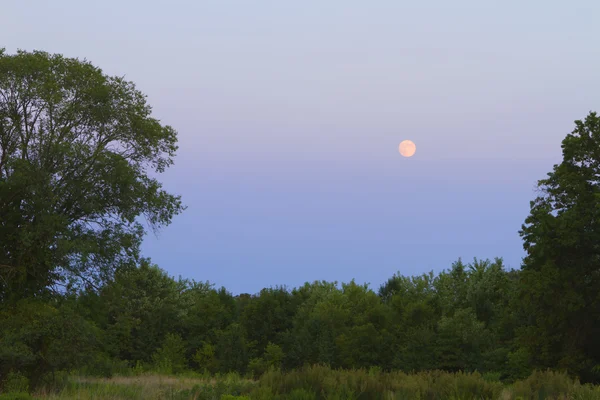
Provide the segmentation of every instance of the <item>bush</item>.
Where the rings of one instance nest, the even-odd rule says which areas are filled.
[[[572,392],[576,386],[579,386],[579,382],[569,377],[566,373],[553,371],[535,371],[525,380],[516,382],[513,386],[513,395],[527,399],[555,399],[561,396],[565,396]]]
[[[287,399],[292,400],[316,400],[317,396],[312,392],[308,391],[304,389],[295,389],[290,392],[290,393],[287,398]]]
[[[29,387],[33,389],[42,384],[41,379],[47,374],[61,370],[71,370],[81,366],[88,360],[94,346],[97,329],[78,315],[74,309],[67,304],[48,304],[35,299],[22,300],[10,309],[0,309],[0,376],[7,374],[11,371],[18,371],[29,380]]]
[[[131,370],[127,362],[113,358],[103,353],[97,353],[92,356],[91,360],[77,371],[80,375],[85,376],[108,378],[110,378],[116,375],[121,375],[126,376],[131,374]]]
[[[268,387],[258,387],[251,391],[251,399],[254,400],[272,400],[276,397],[273,393],[272,389]]]
[[[169,333],[166,337],[162,347],[158,349],[152,357],[157,371],[164,374],[169,374],[182,372],[185,368],[186,364],[185,349],[185,344],[181,336]]]
[[[263,375],[266,371],[268,368],[267,369],[267,364],[263,358],[255,358],[251,359],[248,365],[248,370],[252,377],[256,379]]]
[[[571,400],[595,400],[600,398],[600,388],[596,386],[596,387],[589,385],[579,385],[574,388],[570,396]]]
[[[189,398],[200,400],[231,399],[250,399],[247,397],[243,397],[250,394],[256,385],[255,382],[243,379],[236,373],[232,373],[222,376],[215,376],[213,379],[214,383],[203,383],[194,387],[189,394]]]
[[[284,373],[274,370],[266,372],[259,380],[259,388],[269,388],[273,393],[287,399],[294,393],[303,392],[302,396],[315,396],[320,399],[381,399],[385,398],[410,399],[461,399],[465,398],[494,399],[498,397],[504,388],[500,382],[488,382],[478,373],[451,373],[440,371],[424,372],[410,375],[400,372],[382,372],[376,368],[340,371],[317,365]]]
[[[284,357],[284,353],[280,346],[269,342],[266,347],[264,357],[267,367],[271,368],[275,368],[277,369],[281,368],[282,361]]]
[[[3,381],[1,386],[4,392],[9,393],[28,393],[30,388],[29,387],[29,379],[25,376],[17,372],[10,371],[7,375]]]
[[[526,378],[531,375],[532,371],[530,367],[530,357],[527,351],[522,348],[520,348],[515,351],[508,354],[508,359],[505,368],[505,381],[513,382],[517,380],[527,379]]]
[[[197,349],[197,350],[193,358],[194,362],[197,364],[199,369],[203,372],[208,372],[213,373],[218,370],[218,365],[217,361],[215,357],[215,350],[213,345],[207,342],[203,342],[201,347]]]
[[[477,398],[478,399],[494,399],[499,396],[503,389],[502,383],[496,382],[491,382],[484,380],[482,376],[476,372],[471,374],[463,373],[458,373],[453,376],[455,381],[454,387],[451,391],[452,396],[457,399]]]
[[[483,374],[482,375],[483,379],[488,382],[501,382],[501,378],[502,374],[499,372],[487,372]]]

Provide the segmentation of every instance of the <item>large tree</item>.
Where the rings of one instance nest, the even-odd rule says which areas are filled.
[[[162,172],[173,163],[177,139],[175,130],[153,118],[145,97],[133,84],[121,78],[108,76],[89,62],[38,51],[31,52],[19,51],[11,56],[0,48],[0,300],[37,296],[58,285],[76,282],[92,285],[110,276],[118,266],[137,263],[140,242],[144,234],[144,219],[153,230],[167,224],[183,209],[180,198],[165,191],[154,175]]]
[[[600,333],[600,119],[597,114],[592,112],[582,121],[575,121],[575,128],[562,142],[563,161],[555,166],[546,179],[539,181],[540,194],[531,204],[531,211],[520,233],[524,240],[524,247],[527,253],[522,270],[520,299],[528,324],[520,336],[538,367],[561,367],[583,375],[583,379],[598,379],[590,374],[600,362],[600,345],[597,339]]]

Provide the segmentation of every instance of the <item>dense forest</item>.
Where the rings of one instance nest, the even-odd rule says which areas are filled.
[[[173,163],[177,147],[177,131],[153,118],[144,95],[122,78],[107,76],[91,63],[42,52],[20,52],[10,55],[0,50],[0,386],[16,373],[27,378],[33,388],[53,378],[59,371],[75,371],[92,376],[109,376],[131,368],[149,369],[174,374],[191,370],[213,374],[233,371],[255,377],[274,369],[287,371],[317,364],[336,369],[370,369],[411,372],[436,370],[493,373],[508,383],[528,376],[536,369],[562,370],[587,382],[600,382],[600,224],[600,117],[591,111],[562,142],[563,160],[538,183],[538,196],[530,203],[530,213],[519,231],[527,254],[519,270],[506,270],[501,259],[457,261],[442,272],[409,277],[396,274],[376,289],[353,281],[346,283],[317,281],[295,288],[271,287],[254,294],[236,295],[208,283],[172,277],[140,253],[140,244],[147,229],[159,229],[186,210],[181,198],[164,190],[156,177]]]

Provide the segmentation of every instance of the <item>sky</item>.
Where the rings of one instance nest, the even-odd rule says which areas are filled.
[[[10,54],[18,49],[46,51],[89,60],[110,75],[123,76],[148,96],[156,118],[178,130],[180,147],[173,167],[159,177],[167,190],[181,195],[187,210],[156,235],[147,235],[142,252],[170,274],[224,286],[233,293],[257,293],[261,288],[282,285],[294,287],[316,280],[368,283],[375,290],[395,273],[414,275],[451,268],[453,261],[503,257],[507,268],[519,268],[524,253],[518,232],[528,213],[536,183],[561,159],[561,141],[588,112],[600,109],[600,4],[597,0],[551,1],[480,0],[378,1],[331,0],[277,1],[179,0],[169,1],[107,0],[92,2],[73,0],[1,0],[0,43]],[[412,159],[399,156],[397,144],[406,139],[414,141],[418,149]]]

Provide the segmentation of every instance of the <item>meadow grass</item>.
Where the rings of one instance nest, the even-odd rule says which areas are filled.
[[[30,397],[26,394],[0,394],[0,400],[29,399],[73,399],[82,400],[135,399],[255,400],[279,400],[283,399],[300,400],[360,400],[364,399],[383,400],[464,400],[480,399],[501,400],[587,400],[600,399],[600,387],[582,384],[563,373],[547,371],[534,373],[526,379],[507,386],[496,379],[493,374],[484,376],[478,373],[451,373],[439,371],[432,371],[409,374],[401,372],[382,372],[378,370],[333,370],[324,366],[308,366],[301,369],[288,372],[270,370],[255,380],[242,377],[235,373],[213,377],[194,374],[176,376],[147,373],[134,376],[116,376],[109,378],[70,376],[58,387],[47,387],[34,392]]]

